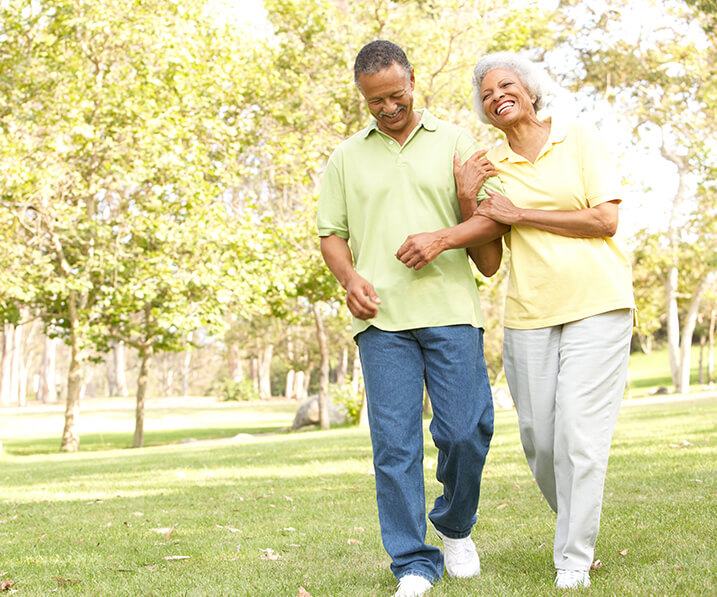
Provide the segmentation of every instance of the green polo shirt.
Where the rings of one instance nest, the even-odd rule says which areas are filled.
[[[366,128],[341,143],[330,157],[324,175],[319,198],[317,224],[319,236],[335,235],[349,241],[356,271],[373,285],[381,301],[376,318],[368,320],[353,319],[354,336],[372,325],[382,330],[391,331],[460,324],[483,327],[483,320],[477,288],[466,251],[462,249],[445,251],[431,263],[418,271],[405,267],[394,255],[408,235],[454,226],[462,220],[453,175],[453,156],[456,150],[464,161],[478,149],[478,145],[464,129],[437,119],[424,109],[420,123],[403,146],[379,130],[375,120]],[[500,191],[496,178],[486,184]]]

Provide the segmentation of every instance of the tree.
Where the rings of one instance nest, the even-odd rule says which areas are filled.
[[[48,6],[37,3],[27,10],[19,0],[2,4],[3,34],[0,57],[2,104],[0,125],[10,134],[3,135],[1,193],[4,219],[14,221],[14,247],[23,271],[3,299],[3,313],[10,318],[20,303],[32,304],[50,335],[61,337],[71,348],[62,450],[78,450],[80,440],[76,429],[83,363],[88,353],[107,339],[106,332],[132,339],[142,353],[142,381],[152,349],[178,349],[177,338],[187,338],[188,328],[216,318],[216,303],[225,303],[242,285],[236,263],[228,263],[235,244],[235,227],[228,227],[223,192],[238,175],[231,156],[244,137],[238,131],[236,102],[226,102],[231,93],[226,84],[236,37],[215,34],[198,4],[163,0],[140,0],[128,12],[126,4],[117,0],[60,1]],[[146,333],[140,342],[134,334],[140,326]]]
[[[678,186],[672,201],[670,217],[663,235],[666,258],[664,269],[668,348],[673,383],[677,392],[689,392],[689,358],[695,319],[705,289],[713,275],[714,260],[707,261],[699,276],[692,276],[691,269],[700,247],[715,247],[714,230],[689,225],[691,216],[704,211],[704,201],[715,191],[697,191],[711,180],[709,173],[714,171],[717,152],[714,141],[717,136],[717,87],[715,83],[717,46],[714,36],[704,35],[692,20],[712,13],[697,14],[686,4],[679,2],[664,4],[646,2],[644,7],[654,18],[642,21],[636,35],[624,35],[622,26],[633,7],[626,3],[613,4],[605,12],[591,13],[579,5],[572,7],[566,1],[568,22],[575,28],[565,36],[583,67],[574,71],[579,78],[574,80],[575,85],[592,87],[613,103],[631,126],[636,141],[648,135],[656,136],[660,154],[676,171]],[[680,327],[679,304],[681,297],[690,297],[684,319]],[[593,27],[592,32],[585,34],[587,24]],[[710,3],[699,3],[703,9]]]
[[[353,59],[362,44],[379,37],[392,39],[404,47],[417,72],[417,104],[428,107],[439,116],[462,124],[486,137],[470,110],[470,71],[476,57],[476,49],[496,44],[500,49],[522,47],[533,41],[550,43],[548,15],[533,10],[523,13],[509,10],[508,3],[500,3],[489,11],[478,8],[474,2],[457,1],[425,2],[393,2],[377,0],[368,3],[309,0],[277,1],[264,2],[275,33],[273,48],[269,48],[267,77],[272,77],[271,83],[256,102],[258,118],[268,141],[261,147],[266,150],[258,161],[263,180],[271,181],[262,206],[271,217],[271,223],[285,249],[277,253],[292,254],[291,269],[284,280],[288,295],[295,293],[309,301],[315,322],[320,372],[319,396],[322,406],[327,402],[330,358],[326,337],[326,318],[331,316],[333,305],[343,301],[343,292],[331,277],[318,255],[314,228],[316,201],[323,166],[333,148],[344,139],[364,126],[370,117],[363,100],[353,83]],[[496,41],[495,31],[503,32]],[[522,19],[528,13],[532,19]]]

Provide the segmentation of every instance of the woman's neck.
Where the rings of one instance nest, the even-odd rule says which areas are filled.
[[[507,139],[510,147],[515,153],[527,159],[532,163],[535,162],[550,135],[551,125],[551,120],[539,121],[537,117],[529,120],[520,122],[504,130]]]

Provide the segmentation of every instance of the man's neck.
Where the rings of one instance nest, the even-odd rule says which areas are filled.
[[[415,110],[412,111],[409,123],[406,127],[399,132],[387,131],[383,131],[398,142],[400,146],[403,146],[420,122],[421,118],[421,114]]]

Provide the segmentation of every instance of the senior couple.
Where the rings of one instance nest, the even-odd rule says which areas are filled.
[[[327,164],[319,197],[318,226],[323,258],[344,289],[363,368],[374,463],[381,537],[399,585],[395,597],[423,596],[442,576],[467,577],[480,575],[480,560],[470,533],[476,521],[482,471],[493,431],[493,403],[483,355],[483,323],[477,287],[468,258],[488,277],[500,267],[504,242],[510,250],[510,277],[505,308],[503,357],[506,375],[519,420],[520,436],[527,461],[546,501],[557,514],[554,548],[557,587],[569,589],[589,586],[610,443],[624,389],[634,310],[629,259],[615,237],[621,193],[615,168],[595,128],[562,119],[559,114],[543,121],[536,115],[544,101],[544,79],[533,63],[514,54],[489,54],[476,62],[473,79],[474,107],[480,120],[504,132],[505,141],[485,154],[466,131],[413,107],[414,71],[403,51],[390,41],[378,40],[363,46],[355,60],[354,79],[373,117],[368,126],[336,147]],[[422,412],[424,383],[434,411],[429,431],[438,450],[436,477],[443,487],[427,517],[444,550],[426,542]]]

